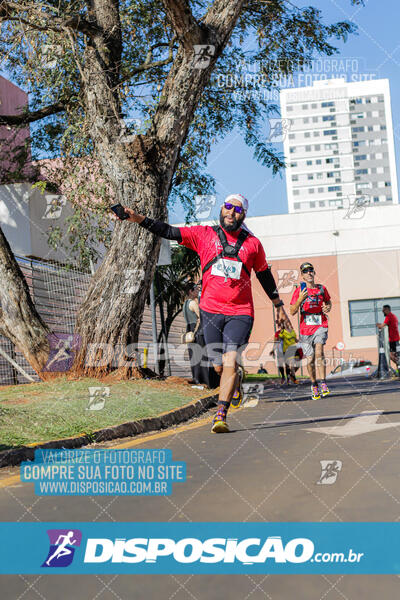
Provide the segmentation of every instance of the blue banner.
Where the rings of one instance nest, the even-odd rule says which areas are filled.
[[[220,574],[282,573],[323,574],[400,574],[400,523],[169,523],[0,523],[0,574],[42,574],[46,573],[81,574],[122,573],[165,574],[171,573]]]

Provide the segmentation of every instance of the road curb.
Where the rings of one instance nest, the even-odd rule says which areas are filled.
[[[0,467],[19,465],[22,461],[34,460],[34,452],[38,449],[72,449],[95,443],[107,441],[118,438],[131,437],[150,432],[165,429],[184,422],[192,418],[201,414],[213,406],[217,405],[218,394],[212,394],[173,410],[161,414],[155,417],[150,417],[135,421],[123,423],[118,425],[97,430],[89,435],[83,434],[73,437],[57,440],[33,444],[0,452]]]

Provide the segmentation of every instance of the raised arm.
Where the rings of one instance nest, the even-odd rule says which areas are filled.
[[[175,227],[161,221],[155,220],[137,213],[130,208],[124,207],[125,212],[130,215],[127,221],[137,223],[154,234],[165,239],[174,240],[181,244],[182,241],[182,236],[179,227]]]

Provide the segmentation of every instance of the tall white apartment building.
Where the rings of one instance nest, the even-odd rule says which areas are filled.
[[[313,82],[313,86],[282,90],[280,95],[284,152],[287,166],[286,175],[289,213],[350,207],[358,200],[358,204],[381,205],[398,204],[398,194],[389,83],[388,79],[348,83],[344,78]]]

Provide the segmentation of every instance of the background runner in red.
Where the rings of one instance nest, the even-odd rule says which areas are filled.
[[[322,311],[322,306],[323,302],[327,303],[330,299],[330,296],[325,286],[322,286],[324,291],[323,297],[318,287],[311,288],[307,288],[308,296],[303,304],[300,314],[300,335],[311,335],[317,331],[321,326],[328,328],[328,318]],[[310,314],[322,314],[322,320],[321,325],[307,325],[305,322],[305,315],[303,311]],[[300,285],[294,292],[290,304],[293,305],[298,300],[300,292]]]
[[[388,327],[389,338],[389,342],[396,342],[400,340],[398,325],[398,320],[396,316],[391,311],[390,313],[386,315],[384,322]]]

